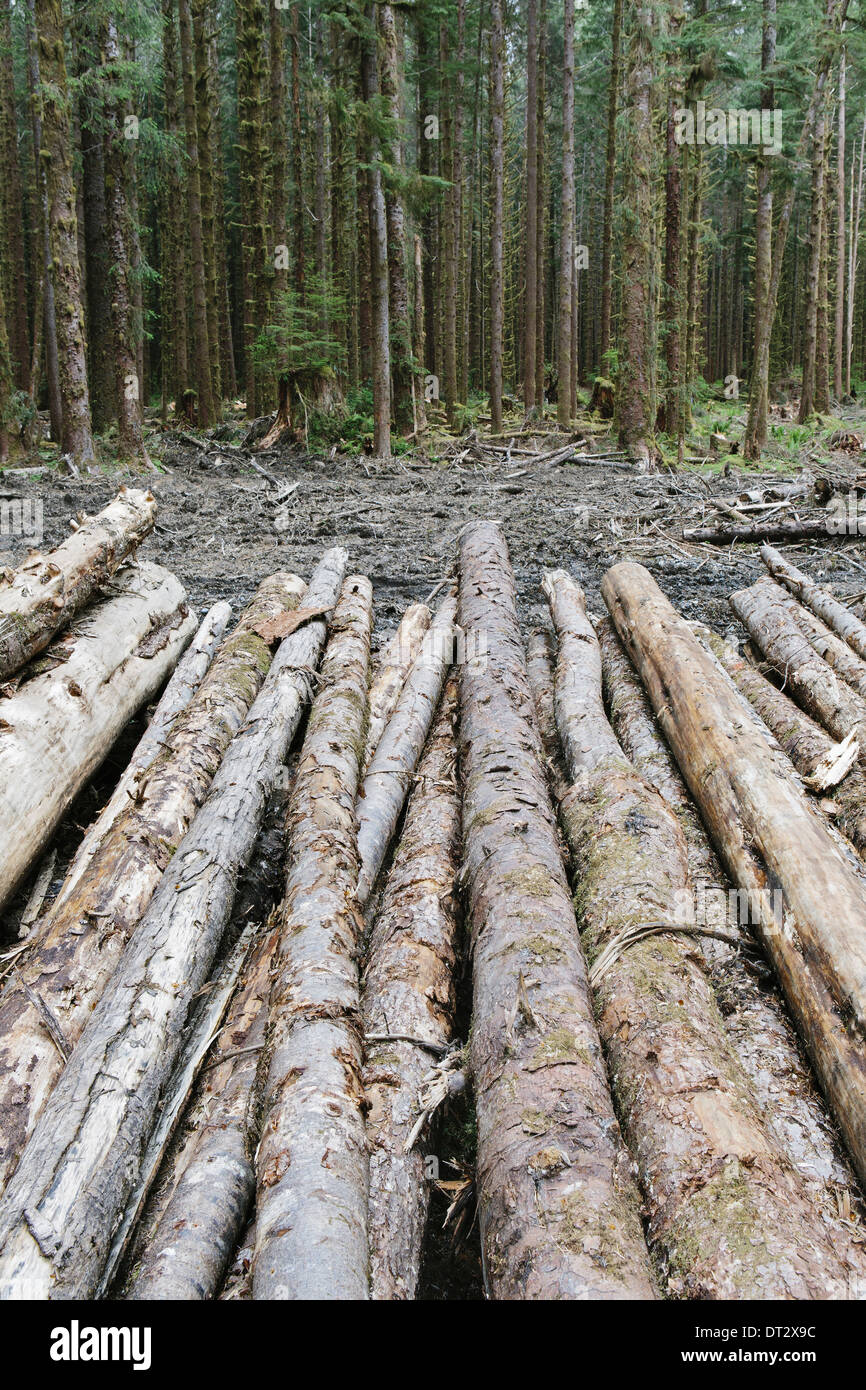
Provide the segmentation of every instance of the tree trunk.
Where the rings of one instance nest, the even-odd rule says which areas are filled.
[[[194,1127],[180,1157],[172,1191],[146,1244],[138,1273],[129,1296],[133,1300],[205,1300],[215,1298],[255,1194],[254,1150],[256,1141],[256,1085],[260,1054],[265,1042],[271,970],[280,934],[274,927],[261,934],[209,1061],[205,1080],[196,1096]]]
[[[158,566],[144,565],[124,571],[115,581],[115,596],[94,607],[63,642],[64,661],[41,675],[34,675],[3,703],[4,734],[0,748],[0,815],[6,830],[0,864],[0,907],[9,900],[37,855],[42,851],[74,798],[102,761],[129,719],[160,687],[190,639],[196,623],[185,607],[183,589],[176,579]],[[163,647],[152,652],[149,634],[159,632]]]
[[[274,272],[273,290],[275,297],[285,293],[288,283],[287,252],[288,248],[287,191],[288,149],[288,121],[287,114],[288,98],[286,76],[284,11],[273,3],[268,6],[269,24],[269,101],[270,151],[269,186],[270,207],[269,224],[271,229]],[[277,258],[277,247],[285,248],[285,255]],[[294,72],[294,41],[293,37],[292,59]],[[296,94],[293,88],[293,110]],[[296,6],[292,15],[298,15]]]
[[[89,605],[121,565],[153,529],[157,506],[150,492],[122,489],[118,497],[97,515],[84,521],[72,535],[46,557],[34,552],[9,581],[0,585],[0,681],[5,680],[48,646],[53,637]]]
[[[528,0],[527,19],[526,138],[526,179],[524,249],[525,270],[524,337],[523,353],[524,405],[527,413],[534,410],[536,402],[537,264],[538,202],[539,197],[538,176],[538,0]]]
[[[386,646],[375,664],[369,699],[369,713],[362,773],[366,771],[399,700],[406,681],[413,666],[432,618],[431,610],[425,604],[412,604],[405,612],[395,635]]]
[[[611,341],[612,301],[612,257],[616,152],[616,127],[620,77],[623,0],[613,0],[611,62],[608,95],[602,249],[602,284],[600,353],[602,375],[609,375],[610,367],[607,357]]]
[[[504,20],[503,0],[491,0],[490,75],[491,86],[490,115],[491,126],[490,137],[491,260],[490,299],[491,328],[490,357],[490,395],[491,433],[501,433],[503,426],[502,394],[503,390],[504,304],[503,231],[504,207]]]
[[[210,37],[207,31],[207,13],[210,7],[205,0],[191,0],[194,59],[195,105],[201,198],[201,215],[206,287],[206,302],[208,341],[211,353],[210,368],[211,393],[216,413],[220,414],[223,389],[221,377],[220,338],[220,294],[222,287],[218,278],[217,238],[223,232],[216,225],[216,174],[214,165],[213,130],[215,119],[214,88],[217,76],[210,68],[211,50]]]
[[[756,1103],[688,934],[696,925],[685,838],[672,811],[624,757],[606,718],[602,701],[601,656],[580,589],[561,571],[545,575],[544,586],[559,641],[555,696],[557,720],[572,784],[561,809],[580,885],[584,946],[591,960],[597,1019],[629,1145],[636,1156],[649,1221],[648,1240],[671,1275],[670,1291],[696,1298],[822,1298],[846,1296],[853,1267],[841,1257],[800,1178],[780,1150]]]
[[[866,661],[866,625],[827,591],[823,589],[769,545],[764,545],[760,554],[773,578],[782,583],[855,652]]]
[[[649,441],[655,418],[652,368],[655,346],[650,330],[654,276],[651,237],[653,164],[652,92],[653,72],[652,43],[652,10],[636,0],[628,0],[629,38],[627,74],[629,159],[627,163],[624,201],[627,212],[623,248],[622,335],[621,361],[617,384],[617,408],[619,439],[640,466],[649,467]]]
[[[456,600],[448,597],[440,606],[423,640],[420,651],[407,678],[394,711],[381,737],[364,777],[358,800],[358,853],[360,868],[356,896],[362,908],[366,903],[383,864],[438,705],[446,675],[454,656]]]
[[[562,170],[560,216],[560,245],[557,354],[558,391],[557,398],[557,418],[561,427],[567,428],[571,418],[571,361],[576,345],[572,343],[572,290],[574,251],[574,37],[575,11],[574,0],[564,0],[564,22]]]
[[[536,307],[536,381],[535,394],[540,416],[544,417],[545,387],[545,268],[546,188],[545,135],[546,101],[547,27],[547,0],[539,0],[539,61],[537,114],[536,118],[538,153],[538,189],[536,241],[537,254],[536,281],[537,302]]]
[[[386,194],[386,204],[392,409],[394,428],[402,435],[410,434],[414,428],[412,405],[413,373],[404,206],[400,192],[391,187]],[[393,6],[387,2],[376,5],[380,43],[381,92],[391,121],[390,161],[399,179],[404,167],[400,83],[404,64],[401,22]]]
[[[664,409],[664,429],[679,442],[684,430],[683,393],[681,347],[683,262],[681,240],[682,206],[682,153],[675,137],[676,113],[683,107],[684,89],[676,46],[682,21],[678,5],[674,5],[669,18],[670,40],[674,48],[668,59],[668,89],[666,123],[665,199],[664,303],[665,362],[666,374]]]
[[[745,458],[758,460],[766,443],[768,431],[769,349],[772,332],[773,306],[770,299],[770,284],[772,265],[773,197],[769,156],[760,148],[756,158],[755,259],[754,266],[753,307],[754,329],[749,410],[744,448]],[[774,68],[776,59],[776,0],[763,0],[763,18],[761,64],[764,81],[762,92],[762,108],[769,111],[774,105],[774,83],[766,76]]]
[[[736,693],[641,565],[620,563],[606,574],[601,589],[618,630],[642,676],[662,728],[732,879],[752,897],[761,939],[772,962],[862,1179],[866,1169],[866,1093],[863,1056],[862,935],[855,924],[862,919],[862,885],[792,781],[782,773],[763,737],[746,717]]]
[[[178,165],[180,149],[169,151],[164,175],[166,186],[162,207],[163,245],[162,250],[162,333],[164,412],[167,413],[168,399],[174,398],[176,414],[180,414],[183,397],[189,385],[187,299],[184,248],[184,217],[185,189]],[[162,0],[162,44],[166,132],[179,147],[183,146],[177,96],[177,62],[178,54],[174,0]]]
[[[639,1215],[639,1201],[611,1103],[576,926],[545,783],[515,606],[515,588],[504,537],[496,524],[478,522],[464,529],[460,543],[460,623],[472,650],[483,633],[487,658],[462,664],[460,748],[463,772],[465,869],[474,957],[474,1008],[470,1058],[475,1085],[478,1130],[477,1175],[480,1226],[487,1293],[493,1298],[652,1298],[653,1286]]]
[[[15,384],[22,390],[27,390],[29,382],[29,336],[27,314],[27,282],[25,262],[24,211],[25,204],[18,151],[11,22],[11,0],[2,0],[0,7],[0,148],[3,165],[2,226],[5,239],[4,261],[8,272],[3,284],[8,339]]]
[[[140,922],[177,847],[203,801],[230,742],[244,721],[270,666],[270,650],[255,627],[297,605],[305,586],[296,576],[279,575],[265,581],[230,637],[223,643],[199,691],[167,735],[163,747],[71,888],[65,884],[60,898],[45,917],[32,951],[0,998],[0,1183],[7,1180],[62,1069],[62,1059],[44,1023],[44,1011],[33,1004],[34,994],[54,1020],[69,1049],[74,1047],[107,985],[125,947]]]
[[[825,101],[824,139],[822,150],[821,195],[821,240],[818,285],[816,334],[814,408],[818,414],[827,414],[830,409],[830,352],[829,329],[829,267],[830,245],[830,148],[832,137],[831,99],[828,91]]]
[[[367,1046],[364,1079],[367,1107],[367,1136],[370,1158],[369,1229],[372,1298],[387,1300],[416,1298],[430,1193],[423,1152],[406,1146],[416,1127],[419,1095],[433,1058],[450,1043],[454,1021],[458,910],[457,891],[460,851],[460,804],[456,781],[454,726],[457,710],[457,683],[452,679],[445,687],[437,720],[422,760],[380,911],[371,936],[363,984],[362,1007]]]
[[[41,118],[40,164],[45,170],[59,368],[59,380],[63,423],[61,447],[76,467],[86,467],[95,460],[88,389],[81,272],[78,254],[76,204],[73,176],[69,97],[64,50],[64,29],[61,0],[34,0],[38,36],[40,85],[38,95]]]
[[[207,293],[208,283],[205,251],[196,98],[193,30],[190,0],[178,0],[180,48],[186,154],[187,202],[193,317],[193,350],[197,399],[197,422],[200,428],[208,428],[214,420],[214,405],[211,380],[211,345],[209,339]]]
[[[325,621],[315,619],[283,641],[243,729],[234,739],[214,779],[206,801],[172,859],[150,905],[44,1109],[6,1191],[0,1225],[0,1290],[4,1296],[44,1298],[92,1297],[108,1256],[112,1234],[136,1183],[141,1156],[181,1048],[191,1005],[208,977],[230,914],[239,874],[252,852],[265,806],[309,698],[310,670],[316,667],[325,635]],[[329,608],[335,603],[346,565],[346,553],[338,548],[328,552],[313,575],[306,597],[311,609]],[[98,1077],[111,1076],[113,1087],[99,1087]]]
[[[834,397],[839,402],[844,392],[844,374],[845,352],[844,329],[846,285],[845,280],[846,258],[845,162],[846,128],[846,52],[843,46],[840,56],[838,98],[836,193],[836,256],[834,346]],[[853,286],[849,286],[849,293],[853,292]]]
[[[322,666],[323,688],[312,709],[288,813],[290,863],[280,944],[273,970],[268,1033],[267,1077],[262,1137],[257,1156],[257,1230],[251,1285],[255,1300],[368,1298],[367,1210],[368,1160],[364,1121],[358,959],[363,924],[353,896],[358,868],[355,805],[367,702],[373,588],[368,579],[351,577],[346,583],[333,619],[332,638]]]
[[[387,214],[383,187],[379,143],[371,130],[368,134],[369,171],[367,177],[369,188],[369,232],[372,302],[372,368],[374,407],[374,454],[385,460],[391,456],[390,424],[391,408],[388,247]],[[362,96],[369,112],[378,95],[377,63],[374,38],[376,5],[367,6],[373,35],[362,40],[361,65]]]

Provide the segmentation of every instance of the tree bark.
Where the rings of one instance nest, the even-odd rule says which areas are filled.
[[[369,233],[372,303],[372,368],[374,407],[374,454],[385,460],[391,456],[390,422],[391,412],[391,384],[387,211],[383,187],[379,143],[372,131],[367,131],[369,166],[367,177],[369,188]],[[377,64],[374,42],[376,5],[370,4],[367,11],[373,33],[361,41],[361,75],[362,95],[369,112],[378,94]]]
[[[538,0],[528,0],[527,17],[526,140],[526,180],[524,248],[525,270],[524,334],[523,355],[524,403],[527,414],[534,410],[536,402],[537,263],[538,201],[539,197],[538,176]]]
[[[393,424],[398,432],[405,435],[413,431],[412,392],[413,388],[412,337],[410,325],[405,216],[401,192],[391,186],[386,194],[390,353]],[[390,3],[380,3],[376,5],[380,43],[381,92],[391,121],[390,161],[399,179],[404,168],[400,84],[403,67],[403,45],[399,14]]]
[[[490,279],[490,397],[491,433],[501,433],[503,423],[504,279],[503,244],[504,196],[504,50],[505,45],[503,0],[491,0],[490,73],[491,90],[490,107],[490,155],[491,167],[490,184],[491,218],[490,245],[491,264]]]
[[[574,41],[575,11],[574,0],[564,0],[563,116],[561,200],[560,209],[560,248],[558,310],[557,359],[558,390],[557,397],[557,418],[560,426],[567,428],[571,418],[571,376],[572,354],[577,347],[572,341],[572,302],[574,251]]]
[[[802,539],[825,538],[832,533],[832,523],[829,517],[813,521],[776,521],[758,522],[752,525],[714,526],[683,528],[683,539],[690,542],[725,545],[735,542],[751,542],[755,543],[775,540],[792,541]]]
[[[478,1131],[477,1178],[486,1290],[493,1298],[652,1298],[653,1286],[639,1215],[639,1200],[610,1099],[581,951],[543,771],[515,606],[515,588],[504,537],[496,524],[477,522],[464,529],[460,543],[460,623],[472,650],[481,633],[486,634],[486,656],[461,665],[460,751],[463,771],[465,869],[472,943],[474,1010],[469,1057],[475,1084]]]
[[[855,924],[862,919],[862,885],[794,784],[781,772],[770,749],[739,703],[739,697],[641,565],[619,564],[607,573],[601,589],[618,631],[641,674],[661,726],[731,877],[753,897],[760,938],[770,957],[861,1177],[866,1173],[866,1065],[863,1060],[862,935]]]
[[[375,664],[369,699],[369,713],[362,773],[366,772],[387,725],[395,709],[406,681],[413,666],[432,618],[431,610],[424,604],[412,604],[405,612],[396,633],[386,646]]]
[[[608,353],[610,348],[612,311],[612,258],[614,198],[616,159],[616,127],[620,77],[623,0],[614,0],[612,23],[611,61],[608,96],[602,248],[602,283],[600,345],[601,370],[606,376],[609,372]]]
[[[368,1160],[364,1121],[358,959],[363,923],[353,895],[358,869],[355,803],[367,706],[372,599],[371,582],[356,576],[347,580],[334,616],[331,639],[322,668],[323,686],[311,713],[288,813],[290,860],[281,939],[273,972],[263,1129],[257,1159],[257,1232],[252,1277],[253,1298],[258,1300],[367,1299],[369,1272],[367,1225]]]
[[[118,575],[114,596],[93,608],[64,641],[64,651],[69,653],[63,663],[27,681],[18,692],[3,701],[3,731],[0,743],[0,818],[6,829],[0,861],[0,907],[9,900],[32,863],[44,848],[75,796],[97,768],[130,718],[161,686],[193,634],[195,621],[186,608],[184,591],[176,578],[158,566],[142,565]],[[160,647],[151,640],[155,630]]]
[[[838,96],[836,192],[836,264],[835,287],[834,356],[834,395],[837,401],[841,400],[844,390],[845,341],[844,343],[846,243],[845,174],[846,116],[846,52],[843,46],[840,56]],[[853,293],[853,287],[849,285],[849,293]]]
[[[773,578],[782,583],[807,607],[862,658],[866,661],[866,625],[853,613],[770,546],[764,544],[760,554]]]
[[[11,0],[4,0],[0,7],[0,126],[0,149],[2,153],[4,176],[2,223],[6,244],[5,256],[8,260],[8,277],[3,285],[10,352],[15,382],[19,389],[27,390],[29,383],[29,335],[27,315],[27,287],[23,209],[25,205],[18,151],[11,22]]]
[[[211,348],[208,329],[207,283],[196,101],[193,27],[190,0],[178,0],[179,30],[184,122],[186,150],[187,205],[193,316],[193,350],[197,399],[197,422],[200,428],[207,428],[213,423],[215,406],[212,393],[211,372]]]
[[[0,586],[0,681],[5,679],[46,648],[56,633],[68,624],[91,603],[125,559],[131,555],[153,528],[157,507],[151,493],[123,488],[117,498],[98,514],[84,522],[74,534],[46,557],[33,553],[8,584]]]
[[[448,669],[454,657],[456,600],[449,597],[440,605],[423,641],[418,655],[365,774],[358,798],[358,834],[357,845],[360,868],[356,893],[360,906],[366,904],[382,866],[435,715]]]
[[[90,1297],[97,1286],[116,1224],[136,1181],[141,1156],[182,1044],[190,1007],[209,974],[231,911],[238,877],[253,849],[264,808],[309,698],[310,678],[324,642],[325,622],[315,619],[283,641],[244,726],[230,746],[204,804],[176,852],[149,907],[47,1103],[6,1191],[0,1226],[0,1296],[44,1298]],[[315,571],[306,596],[310,608],[330,608],[335,602],[346,567],[346,552],[337,548],[327,553]]]
[[[628,0],[629,38],[627,71],[629,156],[624,193],[626,212],[623,251],[622,331],[621,361],[617,385],[617,408],[619,439],[640,466],[649,467],[649,439],[655,420],[652,363],[656,348],[650,332],[653,277],[653,257],[651,244],[653,157],[652,92],[653,73],[651,9],[635,0]]]
[[[270,666],[270,650],[255,628],[298,604],[305,585],[296,576],[278,575],[265,581],[233,632],[223,644],[199,690],[166,737],[164,746],[81,872],[45,916],[32,951],[0,996],[0,1182],[7,1181],[61,1072],[63,1060],[44,1022],[44,1009],[52,1016],[69,1049],[75,1046],[143,916],[174,853],[202,803],[228,747],[246,717]]]
[[[375,1300],[415,1299],[417,1291],[430,1190],[424,1155],[417,1147],[405,1147],[416,1126],[419,1094],[433,1057],[450,1043],[454,1023],[458,912],[457,887],[460,847],[460,805],[456,780],[454,726],[457,710],[456,680],[445,685],[437,719],[422,760],[380,911],[371,935],[363,981],[362,1010],[367,1047],[364,1074],[370,1166],[369,1221],[371,1295]]]

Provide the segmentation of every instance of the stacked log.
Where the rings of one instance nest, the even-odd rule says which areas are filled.
[[[730,876],[740,888],[752,894],[759,935],[775,969],[861,1178],[866,1174],[866,1070],[863,1059],[866,949],[863,945],[863,885],[795,784],[782,774],[766,742],[755,729],[724,676],[642,566],[628,563],[615,566],[603,579],[602,592],[619,633],[641,675],[660,724]]]
[[[190,1007],[210,974],[232,906],[238,876],[253,850],[263,811],[311,693],[311,673],[317,665],[327,629],[323,616],[313,618],[283,641],[242,728],[231,742],[204,803],[169,864],[153,898],[40,1116],[7,1188],[0,1218],[0,1294],[6,1297],[92,1297],[108,1256],[113,1230],[136,1183],[142,1152],[182,1046]],[[321,613],[334,607],[344,577],[347,555],[339,548],[327,553],[311,579],[305,602],[310,612]]]
[[[469,1059],[475,1087],[478,1131],[477,1182],[485,1283],[490,1296],[498,1298],[651,1298],[655,1290],[639,1215],[639,1198],[611,1102],[571,900],[555,832],[515,608],[514,583],[504,536],[494,523],[472,523],[460,536],[460,622],[470,651],[487,652],[461,665],[460,752],[463,760],[465,877],[473,951],[474,1009]]]

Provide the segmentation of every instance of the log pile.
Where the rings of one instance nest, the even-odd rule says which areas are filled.
[[[455,574],[436,612],[414,603],[374,659],[374,589],[341,549],[328,550],[308,580],[279,573],[264,580],[231,631],[223,604],[197,630],[177,581],[153,564],[119,564],[147,524],[149,502],[129,493],[103,525],[82,523],[77,547],[35,569],[66,603],[38,603],[0,708],[4,814],[20,817],[26,844],[8,842],[1,883],[7,902],[29,873],[45,895],[41,859],[73,798],[141,703],[166,688],[117,788],[73,855],[60,888],[0,965],[0,1298],[411,1300],[423,1295],[428,1232],[447,1191],[450,1220],[479,1242],[482,1288],[489,1299],[833,1299],[866,1296],[866,1238],[858,1182],[866,1182],[866,627],[769,546],[766,577],[730,598],[756,656],[751,662],[707,628],[685,622],[641,565],[616,564],[601,584],[608,615],[588,614],[584,593],[562,569],[543,576],[550,622],[524,644],[507,541],[496,523],[472,522],[460,533]],[[442,1181],[454,1116],[474,1135],[454,1181]],[[52,770],[27,801],[26,779],[52,738]]]

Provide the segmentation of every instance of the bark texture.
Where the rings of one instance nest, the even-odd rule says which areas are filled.
[[[601,590],[622,639],[639,670],[660,723],[726,867],[734,881],[753,896],[760,937],[770,957],[861,1177],[866,1173],[866,1069],[863,1058],[864,949],[862,933],[863,886],[793,782],[784,775],[767,744],[722,673],[641,565],[619,564],[606,574]]]
[[[133,714],[159,690],[194,633],[195,620],[186,607],[184,590],[177,579],[159,566],[144,564],[124,570],[117,577],[114,596],[91,609],[62,641],[61,663],[25,682],[17,692],[3,701],[0,721],[0,822],[6,830],[0,850],[0,906],[9,900],[28,869],[46,845],[72,800],[96,770]]]
[[[357,889],[358,902],[363,907],[369,897],[385,858],[436,711],[447,672],[453,657],[456,599],[449,597],[440,606],[428,630],[390,721],[383,734],[364,778],[358,801],[358,851],[360,867]]]
[[[108,1254],[112,1233],[132,1190],[155,1113],[183,1044],[190,1006],[208,977],[232,908],[238,876],[252,852],[265,806],[309,698],[310,671],[316,667],[325,637],[325,621],[313,620],[283,641],[245,724],[232,743],[211,786],[209,796],[181,844],[41,1116],[7,1189],[0,1219],[0,1297],[66,1298],[92,1296]],[[346,567],[346,552],[336,547],[324,556],[311,580],[307,596],[311,607],[330,608],[336,601]]]
[[[371,1295],[378,1300],[412,1299],[416,1296],[430,1193],[422,1140],[408,1152],[403,1151],[417,1121],[419,1091],[438,1049],[444,1049],[451,1040],[454,1018],[458,920],[457,881],[460,845],[460,807],[455,764],[456,681],[452,678],[444,689],[440,709],[423,758],[379,914],[370,939],[363,985],[362,1009],[367,1048],[364,1079],[367,1107],[367,1136],[370,1155],[369,1222]]]
[[[477,1183],[486,1288],[492,1298],[620,1299],[652,1297],[654,1291],[639,1214],[639,1198],[611,1102],[575,920],[544,776],[515,605],[515,587],[504,536],[496,524],[477,522],[464,529],[460,544],[460,623],[470,644],[482,631],[487,637],[487,653],[462,664],[460,742],[463,772],[465,873],[474,956],[474,1018],[469,1057],[475,1085],[478,1128]]]
[[[228,746],[243,723],[270,667],[271,652],[254,627],[296,605],[305,586],[296,576],[280,575],[267,579],[216,657],[199,691],[169,733],[163,747],[81,873],[44,918],[31,952],[0,995],[0,1185],[7,1180],[63,1067],[63,1058],[44,1021],[44,1009],[49,1012],[70,1050],[76,1044],[189,825],[203,801]]]
[[[596,1014],[627,1139],[637,1160],[648,1219],[648,1237],[674,1292],[701,1299],[846,1297],[853,1268],[836,1249],[799,1175],[774,1141],[732,1046],[707,977],[685,932],[696,925],[685,838],[673,812],[623,755],[605,715],[602,700],[601,653],[579,588],[560,570],[545,577],[544,586],[559,639],[555,694],[557,719],[572,784],[561,810],[575,861],[585,949],[593,964]],[[640,938],[642,929],[674,929]]]
[[[396,633],[385,647],[377,663],[371,685],[369,699],[369,715],[363,771],[367,769],[399,699],[406,680],[418,654],[425,633],[429,627],[432,616],[430,609],[424,604],[412,604],[405,612]]]
[[[763,545],[761,556],[773,578],[785,586],[838,636],[844,640],[860,657],[866,660],[866,625],[852,612],[793,565],[771,546]]]
[[[255,1300],[368,1298],[367,1184],[368,1164],[364,1122],[358,960],[363,922],[353,897],[358,871],[355,805],[367,711],[372,595],[369,579],[348,578],[332,623],[332,635],[322,668],[323,686],[311,713],[288,813],[290,863],[281,934],[271,991],[264,1124],[257,1159],[257,1227],[251,1286]]]
[[[103,589],[114,572],[152,530],[157,506],[150,492],[122,489],[118,497],[97,515],[84,521],[72,535],[46,557],[34,552],[8,583],[0,586],[0,681],[12,674],[48,645],[54,635],[68,625]]]

